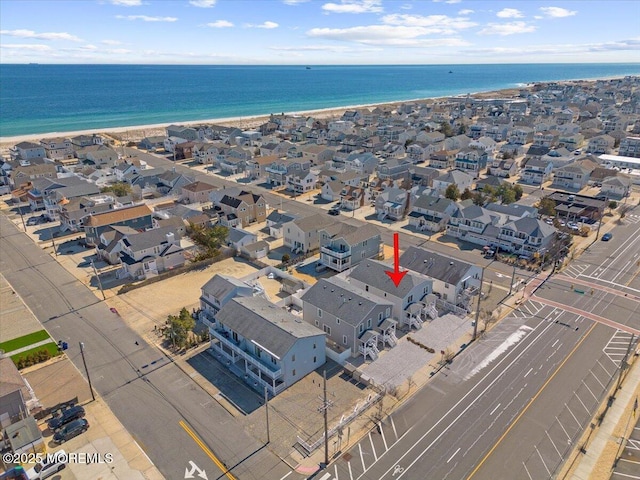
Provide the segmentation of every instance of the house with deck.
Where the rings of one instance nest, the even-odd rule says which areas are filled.
[[[379,258],[383,253],[383,246],[379,230],[374,225],[368,224],[358,227],[342,223],[335,223],[324,227],[318,231],[320,246],[320,258],[319,263],[332,270],[341,272],[353,267],[366,259]]]

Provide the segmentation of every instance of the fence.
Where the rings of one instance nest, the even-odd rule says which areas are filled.
[[[357,403],[353,410],[347,415],[343,415],[337,425],[328,430],[328,438],[333,437],[337,432],[341,430],[371,406],[382,400],[383,394],[381,393],[370,393],[367,398],[362,404]],[[322,445],[324,444],[325,438],[324,433],[320,438],[311,443],[309,443],[297,435],[297,442],[306,452],[310,454]]]

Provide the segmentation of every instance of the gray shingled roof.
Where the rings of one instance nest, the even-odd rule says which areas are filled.
[[[208,282],[203,285],[202,290],[206,293],[218,299],[222,299],[232,291],[237,288],[252,288],[245,283],[235,278],[226,275],[216,274]]]
[[[315,231],[319,230],[334,223],[338,223],[332,217],[325,214],[315,214],[310,216],[294,220],[293,223],[304,232]]]
[[[404,268],[411,270],[442,281],[446,283],[456,285],[465,277],[472,265],[454,258],[441,255],[437,253],[421,249],[411,245],[400,257],[400,265]]]
[[[364,319],[370,317],[374,308],[379,305],[387,305],[391,307],[391,303],[377,296],[358,288],[344,280],[336,277],[328,279],[321,279],[305,293],[301,298],[303,301],[315,306],[344,321],[351,325],[355,326]]]
[[[282,359],[294,345],[298,339],[316,336],[325,336],[324,332],[261,297],[239,297],[231,300],[216,314],[216,320],[250,341],[254,341],[260,346]]]
[[[394,270],[393,266],[379,261],[371,260],[365,260],[360,263],[349,273],[349,277],[386,292],[390,295],[395,297],[404,298],[414,287],[427,281],[432,281],[427,277],[415,272],[410,272],[406,273],[397,288],[390,278],[385,272]]]
[[[162,227],[135,234],[127,236],[123,241],[126,245],[130,247],[132,251],[138,251],[160,245],[167,242],[167,234],[174,233],[175,236],[174,227]]]
[[[429,211],[444,212],[453,202],[452,200],[441,197],[432,196],[428,195],[422,195],[414,202],[414,208],[421,208],[431,210]]]

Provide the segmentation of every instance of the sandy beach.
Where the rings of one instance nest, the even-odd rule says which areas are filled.
[[[15,144],[24,141],[38,141],[43,139],[63,137],[71,137],[82,134],[101,134],[119,141],[139,141],[145,137],[166,135],[166,127],[175,123],[186,126],[212,124],[237,127],[243,130],[255,129],[269,119],[268,115],[261,116],[250,116],[201,120],[190,122],[174,122],[136,126],[113,127],[101,129],[93,129],[63,132],[53,132],[41,134],[32,134],[8,137],[0,137],[0,150],[4,153]],[[288,115],[312,116],[318,119],[330,119],[340,117],[346,110],[360,108],[373,108],[383,106],[394,107],[403,103],[414,102],[429,103],[440,102],[452,97],[446,97],[415,99],[398,102],[389,102],[365,105],[355,105],[333,108],[312,110],[301,112],[284,112]],[[478,92],[470,95],[474,98],[515,98],[522,89],[532,88],[530,86],[486,92]],[[574,83],[568,81],[559,83]]]

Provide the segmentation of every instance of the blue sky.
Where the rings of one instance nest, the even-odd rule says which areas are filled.
[[[0,5],[0,63],[27,63],[232,64],[399,64],[626,62],[640,62],[640,1],[564,1],[503,0],[499,1],[463,0],[79,0],[67,1],[1,0]]]

